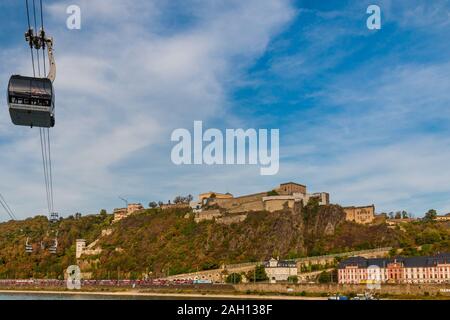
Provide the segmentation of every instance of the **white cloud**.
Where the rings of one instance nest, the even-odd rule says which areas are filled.
[[[71,2],[61,2],[47,6],[47,30],[55,39],[55,52],[58,70],[56,82],[56,126],[52,131],[52,146],[56,208],[65,214],[81,211],[96,211],[103,207],[110,209],[119,201],[115,196],[125,193],[144,202],[153,194],[160,195],[165,186],[180,178],[173,171],[173,166],[169,161],[170,131],[179,126],[190,127],[193,121],[220,118],[224,121],[228,118],[226,109],[228,81],[239,78],[243,68],[264,52],[270,39],[293,17],[293,11],[288,1],[233,1],[209,3],[193,1],[175,8],[167,1],[102,1],[78,1],[82,11],[82,30],[76,31],[65,30],[66,8]],[[11,126],[2,120],[0,130],[13,132],[5,143],[0,145],[0,152],[10,154],[1,165],[0,174],[9,178],[0,182],[0,190],[8,190],[7,197],[11,205],[22,218],[45,210],[45,201],[38,131]],[[183,14],[192,20],[181,27],[168,23],[168,15]],[[142,176],[149,168],[165,174],[158,180]],[[16,62],[14,67],[19,71],[30,67],[24,57],[22,65]],[[146,159],[140,163],[133,162],[133,158]],[[189,186],[184,186],[184,192],[189,192]],[[179,12],[166,12],[176,8]],[[10,70],[2,70],[6,75]]]
[[[432,64],[407,64],[385,69],[376,64],[367,69],[335,77],[329,86],[323,88],[325,93],[321,98],[321,103],[326,106],[304,115],[290,131],[293,135],[287,139],[287,152],[290,156],[282,169],[282,175],[306,180],[317,188],[331,192],[333,201],[346,205],[375,203],[379,211],[392,211],[405,209],[421,215],[432,207],[444,212],[450,210],[450,203],[442,200],[450,193],[448,165],[450,161],[448,127],[450,99],[448,93],[450,86],[450,65],[446,62]],[[366,76],[378,67],[379,72],[372,78]],[[301,132],[301,142],[295,137],[294,132]],[[315,126],[309,126],[307,121],[314,122]],[[325,112],[328,107],[333,109]]]
[[[447,62],[405,61],[397,51],[378,58],[351,72],[328,72],[359,50],[358,46],[339,46],[348,39],[369,37],[364,22],[358,22],[364,12],[362,3],[351,10],[324,12],[299,10],[306,14],[315,13],[322,21],[306,27],[298,37],[300,52],[272,60],[271,73],[281,75],[282,87],[299,85],[315,76],[326,76],[326,81],[319,82],[320,90],[309,93],[308,108],[280,114],[282,124],[280,174],[275,177],[260,177],[258,166],[206,167],[175,167],[170,161],[170,131],[180,127],[191,128],[194,120],[203,120],[206,126],[248,127],[248,121],[273,124],[268,116],[255,119],[241,118],[230,112],[228,95],[233,86],[245,84],[260,86],[264,80],[244,77],[244,69],[269,49],[268,42],[290,22],[297,12],[288,1],[162,1],[78,0],[82,10],[82,31],[68,31],[65,27],[67,1],[49,6],[48,31],[53,33],[58,67],[57,82],[57,126],[52,129],[56,206],[62,213],[91,212],[121,204],[116,195],[124,195],[135,201],[166,200],[178,193],[198,193],[208,189],[239,194],[271,189],[284,180],[294,180],[308,185],[311,191],[329,191],[333,201],[346,205],[375,203],[379,211],[407,209],[419,215],[432,206],[441,211],[450,210],[450,204],[443,200],[450,191],[448,185],[448,126],[434,132],[428,127],[448,121],[450,66]],[[0,125],[2,163],[0,189],[21,218],[44,211],[45,199],[38,131],[11,126],[6,106],[1,112]],[[444,1],[437,2],[442,11],[422,8],[418,2],[394,2],[386,0],[381,3],[385,25],[394,24],[405,30],[409,28],[434,36],[430,41],[437,41],[446,25]],[[1,58],[11,63],[0,65],[1,80],[17,70],[22,73],[30,68],[28,52],[25,47],[0,52]],[[408,47],[408,55],[424,57],[430,52],[421,52],[428,39]],[[280,99],[269,91],[262,94],[269,104]],[[445,40],[433,45],[438,50],[447,49]],[[353,28],[354,24],[361,25],[363,29]],[[411,20],[415,16],[422,16],[420,20]]]

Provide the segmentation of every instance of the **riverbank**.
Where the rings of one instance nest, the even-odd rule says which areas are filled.
[[[326,296],[336,294],[341,294],[349,296],[355,296],[358,294],[363,294],[369,291],[367,285],[361,284],[348,284],[344,285],[340,284],[286,284],[248,283],[246,284],[239,284],[234,286],[235,290],[240,293],[247,293],[252,294],[256,292],[261,293],[267,292],[273,294],[301,294],[309,296]],[[403,299],[427,299],[431,298],[440,299],[450,299],[450,283],[446,284],[382,284],[379,288],[375,290],[376,294],[380,297],[396,298]]]
[[[53,295],[82,296],[101,296],[106,298],[109,297],[138,297],[143,298],[147,297],[152,298],[161,298],[168,299],[173,298],[181,301],[183,298],[190,299],[196,299],[235,300],[326,300],[326,297],[312,297],[290,296],[273,295],[239,294],[227,294],[181,293],[165,293],[133,291],[108,292],[100,291],[56,291],[46,290],[0,290],[0,294],[18,294]]]

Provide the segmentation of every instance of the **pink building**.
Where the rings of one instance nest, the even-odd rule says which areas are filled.
[[[440,254],[440,255],[429,257],[413,257],[407,258],[401,257],[389,259],[368,259],[361,257],[352,257],[341,262],[338,267],[338,280],[340,284],[363,284],[375,282],[380,283],[450,283],[450,254]]]

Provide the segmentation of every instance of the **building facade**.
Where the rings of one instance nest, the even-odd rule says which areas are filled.
[[[208,206],[218,206],[218,207],[226,210],[231,213],[236,213],[252,211],[260,211],[264,210],[263,205],[262,198],[267,195],[267,191],[262,193],[259,193],[246,195],[238,197],[226,198],[212,198],[206,199],[202,202]]]
[[[226,193],[224,194],[210,191],[210,192],[203,193],[199,195],[199,202],[203,202],[204,200],[212,198],[219,199],[232,199],[233,197],[233,195],[229,193]]]
[[[436,221],[443,222],[450,221],[450,213],[449,213],[445,215],[438,215],[433,219]]]
[[[188,208],[190,207],[190,203],[185,202],[181,202],[179,203],[169,203],[160,205],[160,207],[162,210],[177,209],[183,209]]]
[[[306,205],[310,199],[314,198],[318,199],[320,205],[329,205],[329,194],[324,192],[308,194],[306,186],[296,183],[290,182],[286,183],[280,184],[278,188],[274,189],[274,195],[268,196],[269,192],[263,192],[236,197],[228,193],[226,194],[211,192],[204,193],[199,195],[199,201],[191,203],[191,208],[197,212],[201,212],[200,203],[203,207],[206,204],[210,206],[216,205],[220,208],[228,210],[231,213],[235,213],[253,211],[261,211],[266,210],[272,212],[284,209],[284,207],[293,208],[294,204],[301,201]]]
[[[312,199],[317,199],[320,206],[321,205],[329,205],[329,194],[324,192],[319,193],[310,194],[306,193],[295,193],[291,195],[279,195],[262,197],[264,198],[262,200],[264,204],[264,210],[271,212],[282,210],[286,207],[290,209],[294,207],[295,203],[301,203],[305,205]]]
[[[113,222],[117,222],[123,219],[136,212],[144,209],[144,207],[139,203],[132,203],[127,205],[127,208],[118,208],[114,209],[113,214],[114,214],[114,218]]]
[[[361,224],[367,224],[372,223],[375,219],[375,208],[374,204],[369,206],[357,207],[351,206],[353,207],[344,207],[343,209],[346,215],[346,220],[349,221],[355,222]]]
[[[280,184],[279,188],[275,190],[281,195],[291,195],[295,193],[297,193],[306,194],[307,192],[306,187],[307,186],[292,182],[287,182],[289,183],[284,183]]]
[[[272,191],[268,192],[263,192],[236,197],[229,193],[222,194],[210,191],[199,195],[198,200],[190,203],[191,209],[196,213],[200,213],[205,209],[223,209],[230,213],[238,213],[265,211],[273,212],[285,209],[292,209],[298,205],[306,205],[311,199],[316,199],[319,205],[330,205],[330,194],[325,192],[308,193],[305,185],[292,182],[279,184],[280,185]],[[375,219],[375,205],[370,206],[356,207],[345,207],[346,220],[355,222],[361,224],[367,224],[372,223]]]
[[[114,218],[114,222],[118,221],[126,217],[127,215],[127,208],[115,208],[113,212]]]
[[[386,283],[408,283],[412,284],[431,283],[439,284],[440,283],[450,283],[450,254],[441,254],[436,256],[413,257],[407,258],[401,257],[389,259],[377,258],[379,259],[368,259],[361,257],[352,257],[341,262],[338,267],[338,280],[340,284],[347,284]]]
[[[294,206],[296,202],[300,203],[300,200],[295,198],[294,196],[288,196],[290,195],[285,196],[281,195],[279,196],[271,196],[265,197],[262,199],[264,204],[264,210],[271,212],[279,211],[284,209],[285,208],[291,209],[295,207]]]
[[[142,204],[140,203],[130,203],[132,204],[128,204],[127,209],[127,214],[132,214],[140,210],[143,210],[144,208]]]
[[[293,276],[297,276],[298,272],[297,265],[295,261],[286,261],[278,260],[273,258],[268,261],[264,263],[265,271],[269,279],[270,283],[275,283],[279,281],[288,281],[289,277]]]

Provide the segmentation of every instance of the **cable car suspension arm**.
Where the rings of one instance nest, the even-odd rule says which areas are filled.
[[[47,37],[43,29],[40,30],[39,34],[34,33],[33,29],[29,28],[29,29],[25,34],[25,39],[29,44],[31,48],[38,50],[47,48],[47,52],[49,61],[49,66],[50,66],[47,78],[53,82],[56,77],[56,66],[54,57],[53,52],[53,37]]]

